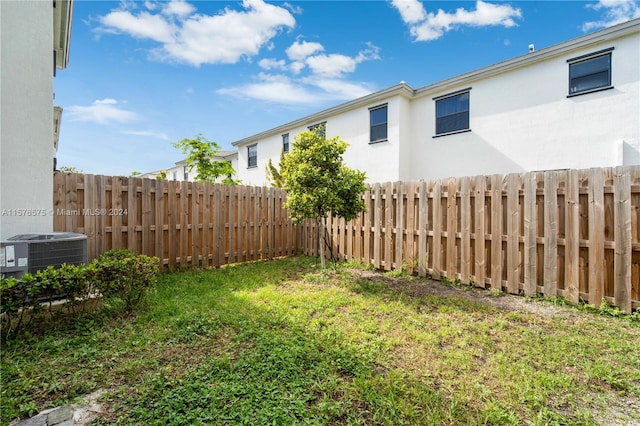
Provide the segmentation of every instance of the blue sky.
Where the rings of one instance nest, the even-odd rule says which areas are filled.
[[[64,107],[57,165],[74,167],[90,174],[127,175],[134,171],[145,172],[170,167],[183,156],[170,142],[202,133],[225,149],[232,149],[231,142],[403,81],[417,88],[527,53],[532,42],[538,50],[635,17],[640,17],[640,0],[566,1],[422,1],[413,0],[265,2],[261,0],[227,1],[101,1],[75,0],[69,65],[54,78],[55,103]]]

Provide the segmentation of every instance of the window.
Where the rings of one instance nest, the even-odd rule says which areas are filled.
[[[308,129],[313,132],[315,132],[321,137],[326,137],[326,122],[322,122],[314,125],[309,126]]]
[[[575,95],[612,88],[611,83],[611,52],[613,48],[567,60],[569,64],[569,96]]]
[[[173,181],[177,181],[177,171],[173,171]]]
[[[370,109],[370,142],[379,142],[387,140],[387,128],[388,108],[386,104],[381,106],[375,107]]]
[[[248,168],[258,167],[257,166],[257,144],[255,144],[247,147],[248,159]]]
[[[184,177],[184,181],[188,181],[188,167],[186,166],[185,165],[183,169]]]
[[[288,153],[289,151],[289,135],[288,133],[282,135],[283,151],[284,153]]]
[[[441,135],[469,130],[469,89],[465,89],[461,91],[435,98],[436,104],[436,136]]]

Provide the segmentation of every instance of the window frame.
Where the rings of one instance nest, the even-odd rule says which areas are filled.
[[[184,166],[183,171],[183,175],[184,181],[188,181],[189,173],[189,168],[188,166]]]
[[[254,144],[247,146],[247,167],[248,169],[253,168],[257,168],[257,155],[258,157],[257,150],[257,144]],[[255,148],[255,153],[252,157],[251,150]],[[252,164],[252,158],[254,159],[254,164]]]
[[[309,131],[315,132],[320,136],[324,138],[326,138],[326,127],[327,121],[324,121],[319,123],[311,125],[307,127]],[[319,133],[316,129],[323,129]]]
[[[441,137],[460,133],[471,132],[470,119],[470,92],[472,88],[469,87],[432,98],[435,103],[434,107],[435,117],[435,134],[433,138]],[[444,115],[440,117],[438,115],[438,102],[453,98],[459,96],[466,94],[468,96],[467,103],[467,109],[450,114]],[[445,117],[466,112],[467,116],[467,127],[445,132],[438,133],[438,122],[439,118]]]
[[[613,57],[612,53],[615,47],[611,47],[606,49],[601,50],[569,59],[567,59],[568,69],[568,93],[567,98],[605,90],[613,89],[612,80],[612,70],[613,66],[612,61]],[[607,56],[609,57],[607,70],[608,72],[606,84],[581,90],[572,91],[572,81],[576,79],[594,75],[603,72],[603,70],[599,70],[588,74],[572,76],[572,66],[589,61],[604,57]]]
[[[374,107],[369,108],[369,123],[370,137],[369,144],[374,144],[383,142],[388,141],[388,102]],[[386,111],[386,118],[384,122],[373,124],[373,113],[384,108]],[[374,133],[374,128],[379,128],[384,125],[385,130],[383,138],[373,139]]]
[[[287,134],[282,134],[282,147],[283,151],[285,154],[289,152],[290,148],[290,144],[289,133],[285,133]]]

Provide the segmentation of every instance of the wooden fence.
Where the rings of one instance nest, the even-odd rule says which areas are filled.
[[[403,267],[410,273],[454,280],[482,287],[529,295],[541,293],[547,297],[561,296],[576,304],[581,298],[597,306],[604,299],[628,312],[640,306],[640,166],[469,177],[423,182],[373,184],[363,196],[368,210],[350,222],[330,217],[326,222],[334,255],[340,259],[360,261],[384,270]],[[158,256],[169,269],[190,266],[217,267],[225,264],[290,255],[297,251],[310,255],[319,253],[316,223],[309,221],[295,227],[282,205],[286,193],[274,188],[219,185],[146,179],[57,173],[54,180],[54,230],[87,234],[90,259],[111,248],[128,248],[136,253]]]
[[[340,259],[361,261],[385,270],[403,267],[410,273],[428,274],[437,279],[441,277],[481,287],[529,295],[541,293],[546,297],[562,296],[574,304],[583,299],[597,306],[604,299],[628,312],[640,306],[640,166],[601,169],[554,171],[519,174],[468,177],[426,182],[373,184],[363,196],[368,210],[351,222],[329,217],[326,227],[331,236],[333,252]],[[302,224],[300,247],[305,254],[315,255],[318,247],[315,224]]]
[[[219,266],[232,263],[291,255],[296,249],[295,227],[282,207],[285,193],[279,189],[133,178],[61,173],[55,173],[54,178],[54,230],[84,233],[88,238],[88,254],[90,261],[108,249],[127,248],[135,253],[156,256],[169,268],[200,266]]]

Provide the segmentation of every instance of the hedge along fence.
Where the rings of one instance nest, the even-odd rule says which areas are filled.
[[[295,226],[282,206],[286,194],[280,189],[134,178],[62,173],[54,174],[54,230],[77,232],[87,235],[89,261],[108,250],[126,248],[134,253],[158,257],[163,265],[171,269],[187,267],[218,267],[225,264],[290,255],[296,250]]]
[[[640,166],[599,169],[537,172],[518,174],[466,177],[432,181],[372,184],[364,195],[367,211],[351,222],[333,218],[328,219],[327,228],[331,235],[333,251],[341,259],[363,261],[385,271],[404,267],[410,273],[454,280],[480,287],[530,295],[540,293],[547,297],[561,296],[576,304],[581,299],[598,306],[603,298],[627,312],[640,307]],[[315,224],[307,223],[302,226],[301,248],[305,254],[314,255],[318,252]]]
[[[373,184],[363,196],[368,210],[351,222],[329,217],[326,223],[335,256],[341,259],[362,261],[384,270],[404,268],[409,272],[515,293],[541,293],[548,297],[562,296],[574,304],[582,299],[597,306],[604,299],[628,312],[640,306],[640,166],[454,178],[446,180]],[[54,230],[85,233],[88,237],[90,259],[111,248],[128,248],[135,253],[158,257],[166,267],[210,266],[290,255],[297,251],[310,255],[318,255],[317,225],[311,220],[295,227],[282,207],[286,194],[278,189],[145,179],[56,173],[54,181]]]

